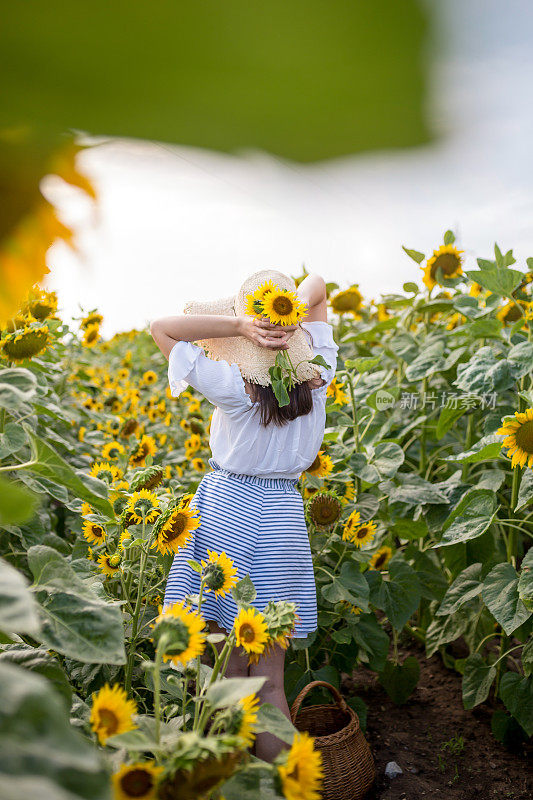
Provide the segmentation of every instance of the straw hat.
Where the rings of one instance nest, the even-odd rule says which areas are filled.
[[[279,351],[261,346],[242,336],[198,340],[196,344],[204,348],[208,357],[214,360],[224,360],[230,363],[236,363],[244,379],[250,382],[264,386],[271,385],[269,368],[275,364],[276,355]],[[246,297],[270,279],[281,289],[296,291],[296,285],[293,279],[282,273],[275,270],[262,270],[248,277],[241,286],[236,295],[211,301],[192,301],[185,303],[184,314],[242,316],[246,314]],[[320,370],[315,365],[306,363],[315,356],[305,332],[300,326],[289,339],[287,352],[296,368],[296,382],[300,383],[321,376]]]

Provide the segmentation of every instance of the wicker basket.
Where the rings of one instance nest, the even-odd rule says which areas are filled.
[[[362,800],[375,779],[375,768],[372,754],[360,727],[357,715],[347,704],[335,687],[326,682],[317,680],[310,683],[298,694],[291,708],[292,722],[298,730],[307,732],[315,738],[315,747],[321,751],[324,771],[323,800]],[[301,709],[301,705],[308,692],[318,686],[323,686],[330,690],[335,699],[336,704],[311,706]]]

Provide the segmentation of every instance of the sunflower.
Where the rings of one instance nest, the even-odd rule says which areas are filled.
[[[306,505],[306,511],[308,519],[318,528],[327,528],[334,524],[339,519],[342,509],[342,505],[336,493],[332,491],[321,490],[313,495]]]
[[[263,615],[252,608],[240,610],[234,622],[234,626],[237,646],[241,646],[249,653],[262,653],[268,639],[267,627]]]
[[[127,367],[123,367],[118,370],[117,377],[118,381],[126,381],[130,375],[130,371]]]
[[[355,509],[350,515],[344,527],[342,538],[346,541],[351,541],[354,531],[360,523],[360,513]]]
[[[157,617],[153,626],[153,640],[156,646],[164,635],[169,642],[163,654],[163,661],[171,661],[175,664],[180,663],[184,665],[204,652],[207,633],[204,631],[205,623],[199,613],[186,606],[184,600],[173,604]]]
[[[333,463],[330,457],[323,452],[325,451],[319,451],[313,462],[305,471],[308,474],[318,477],[324,477],[333,471]]]
[[[133,519],[136,524],[141,524],[142,522],[151,523],[156,520],[160,513],[158,497],[152,492],[146,489],[141,490],[134,492],[129,501],[126,510],[131,514]]]
[[[522,412],[515,412],[514,419],[504,421],[502,427],[497,430],[497,433],[506,437],[501,445],[508,450],[507,455],[512,458],[511,463],[512,468],[517,466],[522,467],[526,465],[531,468],[533,465],[533,408],[529,408]]]
[[[98,341],[100,334],[100,328],[98,324],[89,324],[86,328],[84,334],[82,342],[84,346],[91,348],[95,346]]]
[[[387,546],[381,546],[372,556],[369,562],[369,568],[379,571],[380,570],[385,569],[391,557],[392,553],[392,549]]]
[[[190,437],[185,440],[184,445],[188,455],[197,451],[201,449],[202,443],[201,436],[197,434],[193,433]]]
[[[106,539],[107,534],[103,526],[97,523],[89,521],[85,521],[82,527],[84,537],[86,538],[89,543],[97,545],[103,543]]]
[[[102,458],[109,460],[115,460],[126,451],[124,447],[120,442],[114,440],[105,444],[102,450]]]
[[[133,467],[145,466],[145,461],[147,456],[156,454],[157,449],[155,441],[151,436],[143,434],[141,440],[139,441],[129,457],[129,464]]]
[[[114,800],[156,800],[157,796],[157,785],[160,777],[163,771],[163,767],[157,767],[153,761],[147,762],[137,762],[130,764],[122,764],[119,770],[112,775],[112,780],[114,795]]]
[[[27,302],[23,306],[21,310],[23,314],[30,314],[35,320],[43,321],[57,312],[58,300],[57,295],[55,291],[48,292],[42,289],[36,288]]]
[[[98,557],[98,565],[104,574],[109,577],[115,576],[120,570],[121,556],[117,553],[114,554],[104,553]]]
[[[207,562],[201,559],[201,564],[203,568],[203,575],[206,591],[213,590],[216,596],[224,596],[237,582],[237,570],[234,566],[234,562],[228,557],[224,551],[218,554],[208,549],[207,552],[209,557]]]
[[[269,292],[275,292],[279,287],[270,280],[268,280],[259,287],[253,293],[249,293],[246,297],[246,305],[245,314],[255,316],[262,313],[262,305],[265,294]]]
[[[293,291],[282,289],[278,289],[264,293],[262,303],[262,312],[269,320],[272,324],[289,325],[297,325],[306,315],[306,308],[304,304],[298,300],[297,296]]]
[[[368,521],[370,522],[363,523],[354,528],[348,533],[347,537],[342,538],[346,538],[357,547],[361,547],[369,542],[373,539],[377,526],[373,521]]]
[[[283,796],[288,800],[320,800],[324,773],[322,763],[322,755],[320,750],[314,750],[314,740],[306,731],[295,734],[292,745],[289,751],[283,754],[282,761],[278,766],[278,772],[281,782]]]
[[[152,370],[148,370],[143,373],[142,379],[145,384],[148,385],[154,384],[157,380],[157,373]]]
[[[434,250],[432,257],[426,260],[426,267],[421,267],[424,273],[423,281],[427,288],[431,290],[437,283],[437,271],[440,267],[444,279],[449,279],[458,277],[462,274],[462,255],[463,251],[458,250],[452,243],[447,245],[442,245],[438,250]]]
[[[78,439],[79,443],[84,441],[84,437],[87,430],[87,428],[83,426],[81,426],[78,431]]]
[[[33,327],[27,326],[21,331],[10,334],[0,341],[0,347],[5,357],[14,362],[22,362],[27,359],[30,359],[44,352],[49,342],[49,332],[47,326]]]
[[[392,317],[388,310],[386,304],[381,303],[377,305],[377,314],[378,322],[382,322],[386,321]]]
[[[351,313],[355,316],[359,316],[358,313],[362,307],[363,298],[357,284],[351,286],[349,289],[341,291],[336,294],[331,298],[330,303],[332,310],[338,314]]]
[[[258,707],[260,702],[258,697],[254,693],[239,699],[235,705],[227,709],[222,716],[226,718],[225,728],[226,732],[236,736],[243,740],[243,746],[248,747],[252,745],[255,738],[255,724],[257,719]]]
[[[204,462],[202,458],[197,457],[191,460],[191,467],[195,470],[199,472],[204,472],[206,468],[205,462]]]
[[[93,700],[90,721],[92,730],[97,733],[100,744],[104,744],[109,737],[129,731],[137,727],[131,717],[137,713],[137,707],[135,702],[127,697],[125,690],[117,684],[111,688],[107,682],[98,692],[91,695]]]
[[[91,468],[89,475],[104,481],[109,485],[119,478],[121,477],[121,472],[116,465],[105,462],[94,462]]]
[[[335,377],[328,387],[326,391],[326,395],[333,398],[335,404],[344,405],[348,403],[348,398],[347,394],[343,391],[344,385],[339,383]]]
[[[91,325],[100,326],[103,321],[103,316],[96,312],[92,312],[82,319],[80,323],[80,328],[85,330]]]
[[[121,429],[119,434],[121,438],[128,439],[128,437],[138,429],[139,425],[138,420],[134,417],[129,417],[123,421]]]
[[[163,468],[160,466],[151,466],[142,469],[136,473],[130,482],[130,487],[132,491],[137,491],[141,489],[153,489],[160,485],[163,479]]]
[[[352,502],[355,498],[356,492],[355,484],[352,482],[346,484],[345,483],[344,492],[341,498],[340,498],[342,503],[345,504]]]
[[[187,506],[183,506],[179,503],[178,506],[166,509],[159,518],[154,528],[155,539],[151,546],[156,548],[163,555],[170,552],[176,553],[187,544],[192,535],[193,531],[200,525],[200,518],[197,514],[196,509],[191,509]]]
[[[525,318],[528,316],[527,312],[532,307],[531,303],[520,302],[518,303],[511,301],[500,308],[496,314],[496,316],[504,325],[508,324],[512,324],[523,318],[525,323]]]

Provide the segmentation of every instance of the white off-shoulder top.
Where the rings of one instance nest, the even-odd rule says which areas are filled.
[[[171,395],[175,398],[190,385],[201,393],[211,403],[216,406],[211,422],[209,442],[213,458],[219,466],[234,473],[275,478],[298,478],[313,462],[323,441],[326,415],[325,409],[327,389],[335,375],[338,347],[334,340],[332,326],[324,321],[302,322],[301,327],[307,332],[314,354],[321,354],[330,368],[318,367],[326,384],[311,390],[314,398],[312,411],[281,426],[271,423],[266,426],[261,425],[258,406],[245,391],[245,385],[237,364],[213,360],[207,357],[201,347],[185,341],[177,341],[169,354],[168,375]]]

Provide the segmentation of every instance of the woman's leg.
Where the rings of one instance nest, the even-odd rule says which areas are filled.
[[[226,678],[248,677],[248,655],[240,648],[234,648],[230,656],[227,669],[225,675]],[[222,633],[227,635],[227,631],[222,628],[214,621],[208,619],[209,628],[211,633]],[[220,642],[215,644],[218,652],[220,652],[225,642]]]
[[[261,703],[271,703],[280,709],[290,721],[290,713],[287,702],[284,687],[284,674],[285,650],[276,644],[270,655],[260,657],[258,663],[250,665],[249,672],[251,677],[265,676],[267,679],[259,693]],[[289,748],[287,744],[272,734],[264,732],[257,735],[256,740],[255,754],[264,761],[271,762],[282,749]]]

